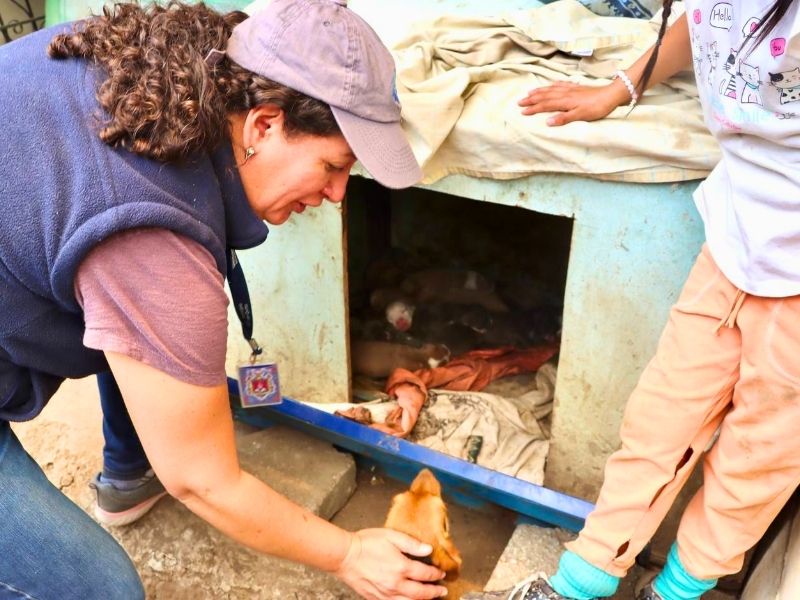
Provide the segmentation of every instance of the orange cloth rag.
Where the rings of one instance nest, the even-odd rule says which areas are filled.
[[[557,353],[559,347],[557,343],[527,349],[503,348],[471,351],[463,355],[443,366],[431,369],[423,369],[413,372],[403,369],[396,369],[387,380],[386,392],[398,399],[398,407],[386,416],[385,423],[373,423],[372,427],[398,437],[405,437],[412,431],[426,398],[428,389],[436,388],[460,391],[480,391],[492,381],[500,377],[528,372],[534,372]]]

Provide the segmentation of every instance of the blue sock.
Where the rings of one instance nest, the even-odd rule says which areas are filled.
[[[666,600],[698,600],[702,594],[716,586],[717,579],[698,579],[687,572],[680,561],[677,550],[677,544],[673,544],[671,548],[665,565],[662,571],[655,580],[653,585],[656,592]]]
[[[620,578],[609,574],[586,561],[578,555],[570,551],[566,551],[560,558],[558,571],[550,580],[550,584],[556,592],[565,597],[574,600],[589,600],[611,596],[616,592]]]

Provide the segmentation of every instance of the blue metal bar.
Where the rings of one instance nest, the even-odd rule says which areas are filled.
[[[452,494],[457,498],[465,496],[480,501],[487,501],[515,511],[534,520],[576,531],[582,527],[585,518],[594,506],[589,502],[488,469],[381,432],[344,418],[333,415],[288,398],[279,405],[267,407],[241,409],[236,402],[232,402],[236,418],[248,424],[262,427],[276,423],[288,425],[390,467],[387,472],[409,482],[421,467],[427,467],[436,473],[446,492]],[[229,378],[229,392],[232,398],[239,396],[236,381]]]

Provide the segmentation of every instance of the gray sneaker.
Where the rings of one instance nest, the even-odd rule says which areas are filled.
[[[570,600],[554,591],[548,582],[544,574],[536,574],[519,583],[512,589],[499,592],[471,592],[462,596],[462,600]]]
[[[638,592],[636,596],[636,600],[663,600],[663,597],[654,590],[652,582],[648,584]]]
[[[102,481],[99,473],[89,485],[96,492],[97,500],[95,511],[95,516],[100,523],[109,526],[121,526],[130,524],[139,519],[151,509],[157,501],[166,495],[166,490],[151,469],[139,485],[129,490],[120,489],[108,482]]]
[[[638,578],[634,586],[634,596],[635,600],[663,600],[662,596],[655,591],[653,587],[653,583],[660,572],[660,570],[651,568],[642,573]]]

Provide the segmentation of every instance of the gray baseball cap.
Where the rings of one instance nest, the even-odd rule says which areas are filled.
[[[421,180],[422,174],[401,127],[401,109],[395,85],[395,64],[392,56],[373,30],[363,19],[347,8],[345,0],[273,0],[270,4],[235,27],[225,49],[229,58],[248,70],[329,104],[334,116],[353,152],[368,172],[379,182],[390,189],[408,187]]]

